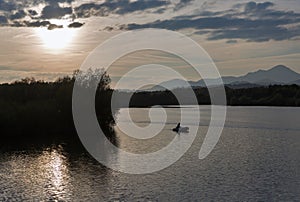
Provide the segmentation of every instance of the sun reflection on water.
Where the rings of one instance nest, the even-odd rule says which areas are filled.
[[[0,155],[0,201],[92,201],[103,196],[103,192],[107,192],[114,183],[110,184],[111,172],[93,159],[81,151],[76,151],[70,152],[65,145],[53,145],[51,146],[43,146],[39,148],[14,151],[8,151]]]
[[[51,177],[50,176],[51,183],[56,190],[61,191],[62,191],[65,184],[66,184],[64,181],[65,176],[67,176],[68,171],[65,164],[65,158],[63,155],[59,154],[57,150],[55,150],[51,152],[49,156],[50,156],[50,160],[46,166],[46,169],[49,169],[50,173],[49,173]]]
[[[19,155],[15,155],[14,157],[6,167],[10,168],[11,170],[4,171],[7,173],[12,173],[13,178],[11,180],[10,184],[15,184],[13,185],[20,188],[17,189],[26,190],[30,193],[35,194],[30,197],[37,199],[48,199],[52,201],[69,200],[72,193],[72,190],[70,186],[70,178],[68,158],[64,154],[60,146],[55,148],[48,148],[42,151],[28,155],[21,153]]]

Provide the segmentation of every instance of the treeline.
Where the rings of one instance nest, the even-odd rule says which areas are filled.
[[[300,86],[296,85],[275,85],[271,86],[265,87],[260,87],[240,89],[233,89],[225,86],[227,105],[234,106],[300,106]],[[189,102],[189,95],[185,95],[185,89],[177,89],[170,91],[140,92],[134,93],[130,101],[130,107],[144,107],[158,105],[178,105],[178,102],[174,94],[178,94],[186,98],[182,104],[195,104],[195,102]],[[210,105],[211,103],[209,92],[207,88],[195,88],[194,92],[197,98],[198,105]],[[122,92],[121,94],[127,94]]]
[[[72,110],[72,94],[76,75],[81,81],[82,88],[89,88],[87,80],[96,81],[100,81],[97,89],[96,98],[96,111],[99,122],[102,128],[110,133],[109,135],[114,136],[111,127],[114,123],[113,114],[110,109],[110,99],[112,92],[110,88],[110,78],[104,70],[90,70],[84,73],[76,71],[73,76],[60,78],[53,82],[38,81],[33,78],[28,78],[9,84],[0,84],[0,136],[3,142],[4,139],[12,139],[16,141],[35,140],[58,140],[62,139],[67,140],[77,140],[76,132],[73,121]]]
[[[228,88],[226,89],[227,101],[228,105],[237,106],[237,105],[242,106],[246,105],[247,106],[293,106],[297,107],[300,106],[300,86],[296,85],[274,85],[267,87],[260,87],[244,89],[232,89]]]
[[[73,76],[60,78],[53,82],[38,81],[33,78],[28,78],[9,84],[0,84],[0,134],[2,141],[6,138],[14,139],[20,141],[33,137],[33,139],[78,139],[74,125],[72,111],[72,98],[73,88],[75,84],[75,78],[79,79],[80,86],[84,89],[89,89],[91,84],[97,86],[95,102],[96,113],[100,126],[113,141],[115,136],[112,126],[114,125],[114,115],[117,111],[111,111],[111,98],[114,91],[117,96],[113,105],[119,107],[123,107],[123,101],[130,98],[130,107],[147,107],[155,105],[178,105],[179,103],[175,95],[180,94],[184,99],[182,104],[195,104],[189,97],[189,92],[185,89],[175,89],[174,91],[138,92],[132,94],[128,92],[119,91],[115,91],[110,88],[110,77],[105,71],[101,70],[91,70],[84,72],[75,71]],[[300,87],[296,85],[273,85],[275,86],[250,88],[244,89],[232,89],[226,86],[227,104],[234,106],[238,105],[243,106],[300,106]],[[196,88],[194,91],[199,105],[211,105],[209,93],[207,88]]]

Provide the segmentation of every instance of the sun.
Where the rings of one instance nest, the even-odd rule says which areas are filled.
[[[62,28],[51,30],[46,29],[48,28],[39,28],[35,31],[37,31],[37,34],[40,38],[44,47],[47,49],[51,50],[60,51],[66,48],[70,45],[74,38],[76,31],[75,29],[66,28]]]

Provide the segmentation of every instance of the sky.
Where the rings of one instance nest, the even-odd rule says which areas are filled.
[[[123,32],[149,28],[166,29],[182,33],[196,41],[210,56],[223,76],[236,76],[260,69],[268,69],[279,64],[285,65],[300,73],[300,0],[286,0],[260,1],[238,0],[123,0],[116,1],[71,0],[0,0],[0,83],[13,81],[26,77],[34,77],[38,79],[53,80],[60,76],[72,74],[74,70],[78,69],[90,52],[107,39]],[[166,66],[170,66],[190,80],[199,80],[188,64],[172,55],[157,51],[142,51],[125,56],[113,64],[113,71],[109,72],[114,82],[132,68],[141,65],[157,62]]]

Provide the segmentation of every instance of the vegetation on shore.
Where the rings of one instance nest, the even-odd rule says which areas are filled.
[[[28,139],[43,140],[66,140],[71,139],[75,141],[78,140],[73,122],[72,109],[72,93],[76,76],[81,79],[83,87],[88,88],[85,82],[88,79],[100,81],[97,89],[96,98],[96,111],[99,123],[103,129],[112,132],[110,128],[114,123],[113,114],[110,110],[110,99],[112,91],[110,88],[110,79],[107,73],[103,70],[90,70],[84,73],[76,71],[72,77],[67,77],[60,78],[53,82],[38,81],[33,78],[26,78],[10,84],[0,84],[0,124],[1,138],[11,139],[21,141]]]

